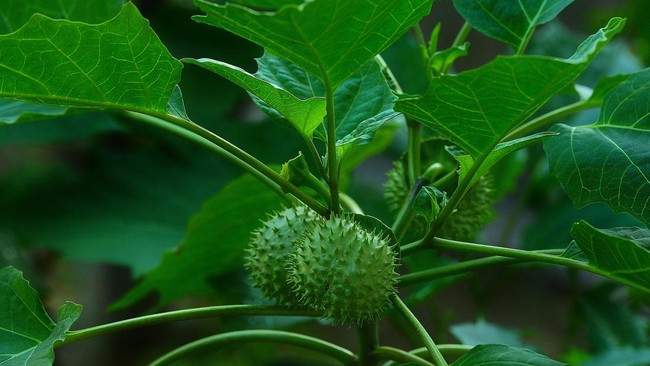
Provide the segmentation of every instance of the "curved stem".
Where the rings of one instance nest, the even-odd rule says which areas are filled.
[[[252,305],[225,305],[172,311],[128,319],[84,329],[67,332],[65,340],[56,344],[59,346],[95,337],[135,328],[154,325],[186,320],[211,318],[225,316],[310,316],[317,317],[323,315],[317,312],[304,310],[296,310],[278,306]]]
[[[346,194],[342,193],[339,194],[340,201],[343,206],[347,211],[352,212],[358,214],[364,214],[364,212],[357,202],[351,197]]]
[[[323,216],[328,214],[327,209],[321,205],[318,201],[303,192],[297,187],[283,178],[275,171],[246,152],[221,137],[202,127],[190,121],[168,114],[160,112],[146,111],[141,111],[126,112],[127,115],[141,121],[164,128],[181,136],[188,138],[193,134],[197,136],[196,138],[189,138],[193,141],[198,142],[200,138],[208,141],[202,145],[206,146],[209,142],[220,149],[212,149],[221,153],[221,150],[229,154],[222,154],[227,157],[242,168],[259,179],[261,175],[267,178],[262,181],[268,185],[268,181],[271,181],[279,186],[284,192],[288,192]],[[173,128],[166,123],[162,123],[154,119],[158,119],[169,123],[177,127]],[[186,131],[186,133],[180,133],[179,128]]]
[[[327,180],[327,173],[324,166],[323,161],[313,141],[309,138],[303,135],[303,138],[317,167],[319,173],[323,179]]]
[[[467,273],[486,267],[497,265],[508,265],[526,262],[526,260],[498,256],[489,257],[465,261],[458,263],[447,265],[403,275],[399,278],[398,286],[408,286],[440,278]],[[552,249],[550,250],[539,251],[536,253],[553,254],[560,254],[564,251],[561,249]],[[402,256],[404,254],[402,249]]]
[[[406,201],[401,208],[391,228],[396,235],[399,241],[401,241],[401,236],[403,236],[405,230],[410,222],[412,215],[412,208],[415,201],[419,192],[422,187],[426,182],[424,180],[418,179],[412,187],[409,193],[409,195]]]
[[[434,362],[438,366],[448,366],[447,363],[430,336],[414,314],[413,314],[395,292],[390,298],[393,303],[403,316],[414,328],[419,335]]]
[[[401,364],[411,364],[421,366],[433,366],[433,364],[426,360],[409,352],[397,348],[384,346],[380,346],[375,349],[373,353],[378,358],[396,361],[396,362],[385,363],[384,366],[391,365],[396,365],[398,361]]]
[[[579,101],[557,109],[556,109],[529,121],[512,131],[502,141],[508,141],[528,135],[538,130],[555,122],[560,119],[583,110],[600,107],[601,103],[592,101]]]
[[[194,352],[199,351],[206,347],[220,346],[234,343],[251,342],[267,342],[287,344],[315,351],[332,357],[347,365],[352,365],[356,363],[357,358],[351,351],[320,339],[299,334],[284,331],[268,330],[243,330],[225,333],[207,337],[185,345],[166,354],[149,364],[149,366],[159,366],[168,365],[177,360],[181,359]]]
[[[441,344],[437,346],[438,348],[443,355],[447,357],[460,357],[471,350],[474,346],[455,344]],[[408,352],[409,354],[420,357],[427,357],[428,353],[428,349],[425,347],[420,347],[422,348],[415,349]],[[396,362],[391,361],[384,364],[383,366],[397,366]]]

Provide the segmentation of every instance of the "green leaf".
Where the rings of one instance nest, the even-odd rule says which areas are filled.
[[[33,14],[38,13],[51,18],[60,19],[65,19],[90,23],[97,23],[102,22],[113,17],[118,13],[124,2],[123,0],[86,0],[82,1],[70,0],[57,1],[45,0],[3,0],[0,4],[0,34],[4,34],[13,32],[17,30],[25,24]]]
[[[263,101],[267,105],[272,108],[288,120],[299,133],[306,137],[311,138],[314,132],[321,124],[326,114],[326,102],[324,98],[314,96],[306,98],[302,100],[285,90],[279,86],[250,74],[238,67],[222,62],[210,59],[203,58],[198,60],[190,59],[183,59],[184,62],[197,65],[216,73],[236,84]]]
[[[592,125],[573,127],[565,125],[556,125],[551,129],[561,135],[545,142],[544,147],[550,163],[551,173],[558,178],[562,186],[576,206],[580,207],[597,202],[604,202],[616,212],[627,212],[647,225],[650,223],[650,155],[647,146],[650,136],[650,107],[647,102],[647,96],[650,89],[650,68],[634,74],[610,90],[603,104],[598,121]]]
[[[536,56],[517,56],[501,57],[479,68],[454,75],[444,75],[433,80],[423,97],[404,96],[396,104],[395,109],[418,121],[449,139],[475,158],[491,151],[504,136],[522,123],[553,96],[571,84],[615,34],[621,31],[625,21],[619,18],[614,18],[603,28],[583,42],[573,56],[566,60]]]
[[[646,334],[646,323],[623,302],[614,300],[613,292],[621,288],[611,283],[607,286],[599,286],[580,298],[580,312],[585,316],[588,326],[588,337],[591,348],[598,351],[615,349],[626,346],[641,347],[648,345],[648,338]]]
[[[531,366],[567,366],[566,364],[556,361],[527,349],[511,347],[504,345],[491,344],[487,345],[480,345],[475,347],[450,366],[490,366],[494,365],[505,366],[520,366],[524,365]]]
[[[238,4],[257,9],[276,10],[282,7],[289,5],[298,5],[304,2],[304,0],[235,0],[229,2]]]
[[[67,1],[33,0],[5,0],[0,5],[0,34],[10,33],[18,29],[26,23],[33,14],[38,13],[56,19],[64,19],[94,23],[98,23],[114,17],[119,12],[124,0],[107,0]],[[0,124],[30,121],[53,117],[63,116],[67,112],[66,108],[47,106],[8,100],[0,100]]]
[[[429,63],[429,67],[433,69],[435,74],[439,74],[453,64],[455,60],[468,54],[469,42],[465,42],[464,44],[456,46],[440,51],[434,52],[431,56]]]
[[[503,1],[493,0],[453,0],[456,9],[465,20],[476,30],[490,37],[512,46],[516,51],[525,47],[532,33],[537,26],[548,22],[553,19],[567,6],[574,0],[547,0],[543,1],[535,0]]]
[[[633,227],[609,229],[596,229],[584,221],[580,221],[573,226],[571,233],[577,245],[588,259],[589,265],[599,269],[605,275],[620,282],[650,293],[650,230]]]
[[[234,4],[219,5],[205,0],[195,0],[195,4],[207,15],[193,17],[196,21],[223,28],[264,47],[267,51],[290,61],[323,81],[327,80],[334,89],[410,29],[423,17],[428,14],[431,8],[432,0],[318,0],[305,2],[300,5],[288,5],[275,12],[257,12],[242,6]]]
[[[527,136],[517,139],[500,143],[493,150],[485,159],[474,176],[469,186],[471,186],[482,176],[486,173],[496,164],[501,160],[512,153],[528,146],[534,143],[539,142],[548,137],[556,136],[558,134],[551,132],[542,132]],[[461,151],[460,152],[449,149],[452,154],[459,163],[460,167],[459,172],[459,176],[461,180],[464,178],[474,163],[474,159],[470,156]]]
[[[627,347],[623,348],[618,348],[598,354],[587,362],[580,366],[609,366],[613,365],[620,366],[642,366],[650,364],[650,348],[636,348]]]
[[[339,149],[339,154],[343,154],[356,145],[365,144],[371,141],[375,133],[384,123],[398,115],[393,109],[395,99],[377,62],[369,62],[348,79],[335,91],[334,98],[337,145]],[[320,98],[325,96],[325,89],[319,80],[294,64],[267,53],[262,57],[258,59],[258,72],[254,75],[286,90],[301,99]],[[257,103],[260,108],[272,116],[278,117],[278,112],[265,103]],[[316,131],[316,136],[326,141],[323,131]]]
[[[230,179],[237,177],[234,168],[221,160],[214,161],[211,151],[192,151],[191,159],[171,154],[169,145],[156,151],[149,142],[144,148],[128,153],[118,153],[112,148],[110,153],[86,154],[83,159],[90,168],[78,174],[69,174],[70,166],[47,166],[39,168],[30,165],[10,172],[0,183],[4,194],[0,198],[0,221],[31,247],[46,248],[59,252],[64,258],[92,262],[109,263],[129,267],[134,277],[140,276],[157,265],[164,250],[177,246],[184,237],[188,222],[205,201]],[[39,126],[39,121],[21,126]],[[55,127],[64,121],[50,121]],[[84,119],[80,123],[93,124]]]
[[[416,215],[424,217],[428,225],[433,222],[438,215],[440,211],[446,204],[448,199],[445,193],[434,187],[424,186],[419,191],[413,205],[413,209]]]
[[[209,281],[241,267],[243,263],[243,254],[250,238],[251,233],[260,223],[267,213],[280,207],[280,197],[250,176],[244,176],[231,182],[216,195],[206,202],[199,212],[193,216],[188,226],[186,237],[177,249],[166,252],[159,265],[146,274],[142,282],[123,297],[114,307],[121,308],[131,305],[151,292],[158,292],[160,306],[186,295],[207,296],[214,296],[218,290]]]
[[[10,100],[0,100],[0,126],[3,124],[14,124],[12,123],[31,121],[62,116],[66,114],[67,110],[66,108],[28,103]]]
[[[127,3],[116,17],[104,23],[93,25],[65,20],[54,20],[38,14],[33,16],[26,25],[14,33],[0,36],[0,77],[4,81],[0,86],[0,97],[34,103],[71,107],[128,109],[136,111],[166,113],[169,99],[180,78],[181,63],[171,56],[133,4]]]
[[[11,266],[0,269],[0,329],[0,366],[31,366],[52,365],[54,361],[54,354],[53,347],[56,342],[64,340],[67,332],[80,315],[82,310],[82,305],[67,302],[59,308],[56,323],[49,317],[40,301],[37,293],[23,277],[21,272]]]
[[[474,323],[465,323],[452,325],[450,331],[462,344],[474,346],[482,344],[501,344],[513,347],[527,347],[521,340],[521,337],[518,331],[504,328],[481,319]]]

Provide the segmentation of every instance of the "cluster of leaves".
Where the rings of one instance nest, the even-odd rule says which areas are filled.
[[[358,219],[395,232],[406,262],[411,254],[430,246],[493,256],[450,264],[427,262],[421,270],[402,275],[398,287],[474,270],[488,264],[522,261],[548,262],[595,273],[645,293],[650,292],[650,233],[646,228],[650,222],[650,158],[645,144],[650,130],[649,70],[603,78],[587,89],[576,81],[626,23],[617,17],[581,43],[569,58],[524,54],[537,27],[556,18],[571,0],[538,1],[454,0],[454,6],[467,23],[463,30],[473,29],[512,48],[514,55],[500,56],[478,68],[451,74],[455,60],[469,52],[463,33],[451,48],[440,50],[437,43],[440,27],[435,28],[428,44],[422,43],[416,53],[426,67],[417,78],[427,80],[427,89],[414,96],[403,92],[413,80],[397,79],[380,55],[429,14],[434,0],[241,0],[219,4],[204,0],[193,1],[203,14],[193,18],[196,22],[224,29],[265,49],[254,75],[235,65],[209,58],[175,59],[134,4],[120,1],[9,1],[0,5],[0,140],[11,140],[11,129],[51,141],[140,128],[152,135],[163,129],[224,158],[232,166],[190,149],[185,159],[152,165],[140,157],[98,154],[98,169],[60,189],[31,184],[25,197],[19,194],[20,177],[4,187],[3,207],[30,207],[43,196],[68,195],[54,199],[50,210],[0,210],[3,220],[32,240],[76,258],[128,265],[142,280],[113,306],[124,309],[155,291],[161,306],[188,295],[218,296],[213,279],[241,269],[245,243],[261,218],[286,202],[302,201],[323,216],[336,215],[342,208],[359,213],[356,203],[341,193],[355,166],[384,149],[394,130],[386,122],[408,125],[409,137],[404,163],[405,194],[393,226],[360,213]],[[570,230],[573,241],[557,253],[519,250],[439,238],[445,223],[462,213],[461,204],[485,176],[496,173],[500,163],[541,141],[552,173],[577,207],[599,203],[637,219],[637,226],[602,229],[581,219]],[[179,84],[184,62],[217,74],[247,92],[260,109],[295,131],[310,161],[297,150],[280,171],[222,137],[189,119]],[[56,323],[48,317],[36,293],[15,268],[0,269],[0,365],[53,364],[53,346],[91,336],[96,330],[69,332],[82,307],[68,302],[60,308]],[[328,353],[342,361],[370,364],[384,352],[397,360],[446,365],[445,358],[397,296],[394,305],[416,327],[428,348],[423,356],[373,344],[359,355],[304,337],[277,332],[239,333],[207,339],[205,343],[236,339],[278,339]],[[452,365],[469,366],[497,362],[503,365],[562,365],[530,350],[501,331],[490,340],[467,337],[468,329],[484,333],[492,326],[481,323],[451,330],[470,348]],[[448,174],[440,179],[438,166],[421,159],[421,128],[449,143],[442,151]],[[647,362],[648,348],[626,349],[619,347],[584,364],[599,365],[614,357],[631,365]],[[599,119],[582,125],[552,124],[565,115],[600,106]],[[427,229],[412,244],[403,240],[414,214],[425,218]],[[577,101],[543,113],[554,97],[567,92]],[[76,192],[75,185],[87,185],[88,176],[100,184]],[[593,314],[603,314],[596,301],[584,305]],[[216,196],[204,181],[223,186]],[[160,182],[163,174],[179,177],[169,182]],[[233,165],[249,173],[238,178]],[[174,353],[154,364],[162,364],[178,356]],[[75,131],[67,135],[50,123]],[[280,316],[300,313],[275,309]],[[644,336],[639,336],[634,346],[643,347]],[[160,183],[154,191],[144,180]],[[219,308],[215,314],[227,314],[231,309]],[[174,149],[188,149],[174,140]],[[378,352],[367,360],[363,352]],[[122,178],[137,174],[137,181]],[[104,253],[88,247],[105,247]]]

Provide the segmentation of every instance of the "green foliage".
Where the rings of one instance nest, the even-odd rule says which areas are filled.
[[[492,276],[470,276],[487,267],[528,262],[546,263],[594,273],[611,280],[584,294],[576,271],[571,273],[571,311],[566,340],[565,359],[592,365],[619,363],[633,365],[647,361],[647,318],[639,310],[650,292],[650,232],[639,225],[650,225],[650,168],[647,145],[649,70],[610,76],[621,67],[594,60],[623,28],[626,19],[616,17],[581,44],[569,59],[548,56],[576,38],[556,23],[537,39],[535,29],[554,20],[571,0],[531,1],[453,0],[454,9],[467,21],[451,44],[444,46],[447,27],[435,25],[428,41],[418,25],[431,10],[434,0],[250,0],[224,1],[193,0],[202,14],[192,18],[200,24],[215,26],[203,32],[176,22],[183,2],[140,3],[148,21],[131,1],[7,0],[0,7],[0,230],[0,261],[26,258],[32,248],[53,249],[67,259],[116,264],[130,269],[139,280],[112,308],[122,309],[156,295],[155,309],[190,297],[209,306],[153,314],[75,331],[69,329],[81,314],[81,306],[68,302],[60,308],[56,323],[48,315],[36,292],[12,266],[0,269],[0,365],[52,365],[55,347],[124,329],[179,320],[229,316],[291,316],[322,317],[358,329],[357,352],[316,338],[285,331],[253,329],[226,331],[231,328],[287,325],[297,321],[221,322],[207,337],[185,345],[154,361],[153,365],[190,356],[192,360],[215,360],[209,346],[255,341],[284,343],[361,366],[377,366],[383,361],[445,366],[502,365],[564,365],[531,350],[544,348],[523,343],[520,333],[484,321],[457,324],[448,301],[428,302],[444,285],[467,279],[481,316],[489,310],[490,300],[499,298]],[[461,63],[476,55],[465,40],[472,29],[512,47],[516,52],[468,69]],[[425,348],[411,352],[383,345],[392,341],[378,338],[381,319],[395,322]],[[386,200],[396,216],[391,220],[377,187],[382,150],[398,159],[386,185]],[[409,304],[426,303],[438,331],[432,334],[402,300],[398,287],[419,286],[405,292]],[[517,230],[531,218],[546,247],[559,248],[573,238],[567,249],[536,251]],[[578,208],[596,203],[601,205],[535,217],[535,200],[548,212],[569,202],[551,186],[551,173]],[[602,215],[604,205],[640,220],[608,220]],[[484,231],[496,207],[509,207],[512,212]],[[576,112],[600,107],[600,118],[592,125]],[[465,345],[435,345],[448,329]],[[42,259],[32,261],[34,277],[52,270]],[[221,303],[260,302],[259,293],[278,305],[216,305]],[[575,339],[586,327],[590,349]],[[180,78],[183,65],[167,48],[191,65]],[[42,283],[48,296],[56,292],[49,281]],[[525,307],[516,307],[517,314],[534,315]],[[507,293],[518,294],[515,284],[507,283]],[[512,272],[527,271],[531,266],[513,266]],[[474,243],[478,236],[495,244]],[[252,287],[247,285],[244,270],[248,270]],[[239,101],[248,93],[253,103]],[[155,350],[167,347],[161,338]]]
[[[648,179],[648,151],[645,146],[650,126],[648,120],[647,91],[650,72],[646,70],[631,75],[624,81],[611,88],[604,100],[601,114],[596,124],[577,127],[558,125],[552,129],[561,135],[547,141],[545,146],[553,174],[558,177],[565,190],[578,207],[597,202],[604,202],[617,212],[627,212],[646,224],[650,224],[650,202],[647,198],[650,194],[650,183]]]
[[[53,364],[54,360],[54,344],[65,339],[66,333],[81,314],[82,306],[71,302],[67,302],[59,308],[56,323],[49,318],[36,292],[22,276],[21,272],[12,267],[5,267],[0,270],[0,297],[4,303],[0,309],[0,365],[8,366]]]

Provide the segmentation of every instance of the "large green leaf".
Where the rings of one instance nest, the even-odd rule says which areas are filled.
[[[251,233],[260,223],[267,213],[280,207],[280,197],[250,176],[244,176],[229,183],[222,191],[206,202],[200,211],[193,216],[188,226],[186,237],[177,249],[166,253],[157,267],[147,273],[142,282],[121,299],[115,306],[120,307],[129,306],[151,292],[159,292],[159,303],[163,304],[186,295],[207,296],[214,296],[218,291],[210,280],[242,267],[244,249],[248,243]]]
[[[650,90],[650,68],[634,74],[610,90],[603,104],[600,117],[596,123],[592,125],[573,127],[565,125],[555,125],[552,130],[561,134],[546,141],[544,147],[550,163],[551,173],[558,178],[564,189],[577,207],[582,207],[591,203],[604,202],[616,212],[627,212],[647,225],[650,224],[650,153],[647,147],[650,136],[650,106],[647,101]]]
[[[33,14],[38,13],[56,19],[67,19],[75,21],[81,21],[89,23],[97,23],[102,22],[115,16],[119,11],[124,1],[122,0],[62,0],[58,1],[46,0],[3,0],[0,4],[0,34],[10,33],[17,30],[25,24]]]
[[[353,146],[368,143],[373,138],[374,134],[384,123],[397,115],[393,108],[395,99],[377,62],[368,62],[350,78],[343,82],[334,95],[334,100],[336,127],[336,137],[339,153],[343,153]],[[258,68],[256,76],[286,90],[301,99],[307,100],[325,96],[325,89],[320,81],[296,65],[267,53],[257,60]],[[256,101],[262,110],[275,117],[283,117],[281,111],[277,111],[269,104]],[[322,131],[316,131],[318,137],[325,139]]]
[[[164,250],[177,246],[184,237],[188,222],[194,213],[223,185],[239,173],[224,161],[215,160],[210,151],[192,151],[191,158],[170,154],[168,145],[155,152],[151,144],[145,148],[124,152],[85,153],[84,158],[89,167],[78,174],[68,174],[71,166],[27,166],[11,171],[0,183],[3,193],[0,197],[0,223],[32,247],[53,249],[69,259],[127,266],[136,278],[157,265]],[[40,124],[36,122],[22,125],[26,127]],[[63,121],[52,121],[56,127]]]
[[[293,62],[321,80],[328,80],[334,88],[351,76],[365,64],[386,48],[412,27],[423,17],[429,13],[433,0],[323,0],[307,1],[300,5],[290,5],[282,7],[276,12],[260,12],[235,4],[220,5],[206,0],[195,0],[195,4],[207,15],[193,17],[196,21],[223,28],[264,47],[267,51]]]
[[[572,0],[547,0],[543,1],[535,0],[503,1],[495,0],[453,0],[456,9],[471,26],[483,34],[512,46],[516,50],[524,48],[536,26],[543,24],[555,18],[564,8],[574,1]]]
[[[166,113],[170,96],[180,78],[181,63],[171,56],[133,4],[127,3],[116,17],[104,23],[93,25],[65,20],[54,20],[38,14],[33,16],[25,26],[13,33],[0,36],[0,77],[4,81],[0,86],[0,98],[4,98],[58,106],[127,109],[144,112],[148,111]]]
[[[114,17],[119,12],[124,0],[90,0],[86,1],[68,0],[61,1],[39,0],[7,0],[0,3],[0,34],[10,33],[18,29],[26,23],[33,14],[38,13],[56,19],[64,19],[94,23],[102,22]],[[0,100],[0,124],[7,123],[23,122],[53,117],[59,117],[64,115],[68,109],[54,106],[47,106],[8,100]]]
[[[501,57],[479,68],[454,75],[445,75],[434,79],[425,94],[419,97],[405,96],[397,102],[395,109],[420,122],[452,141],[472,156],[477,157],[489,152],[496,146],[507,133],[522,123],[553,96],[571,84],[615,34],[621,31],[625,21],[616,17],[610,21],[607,26],[591,36],[579,46],[575,54],[570,59],[559,59],[536,56],[517,56]]]
[[[40,301],[37,293],[23,277],[21,272],[12,267],[0,268],[0,324],[0,366],[37,366],[52,365],[54,361],[53,345],[57,342],[65,339],[66,333],[74,322],[80,317],[82,306],[70,302],[66,303],[59,308],[56,323],[49,317]]]
[[[312,96],[302,100],[278,86],[268,81],[262,79],[250,74],[238,67],[222,62],[210,59],[203,58],[198,60],[190,59],[183,59],[184,62],[191,63],[197,65],[214,72],[220,75],[241,87],[263,101],[267,105],[279,113],[285,118],[303,135],[307,137],[312,137],[313,133],[321,124],[326,114],[326,102],[324,98]]]
[[[491,344],[487,345],[480,345],[475,347],[450,366],[490,366],[494,365],[505,366],[520,366],[524,365],[531,366],[567,366],[566,364],[556,361],[527,349],[511,347],[504,345]]]
[[[588,259],[589,265],[595,267],[608,277],[650,293],[650,230],[633,227],[608,229],[599,229],[595,228],[584,221],[580,221],[573,226],[571,233],[582,254]],[[577,257],[575,252],[571,257]]]

